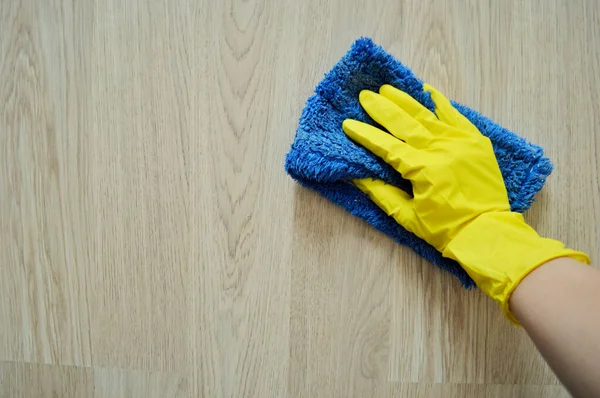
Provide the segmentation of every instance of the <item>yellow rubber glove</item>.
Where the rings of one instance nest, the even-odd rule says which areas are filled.
[[[353,180],[354,184],[365,193],[383,210],[405,228],[437,248],[444,256],[458,261],[483,292],[498,302],[505,315],[513,322],[519,324],[509,309],[509,299],[513,290],[532,270],[550,260],[561,257],[571,257],[589,265],[589,258],[586,254],[566,248],[561,242],[540,237],[524,220],[521,214],[511,212],[505,185],[489,139],[481,134],[476,127],[456,110],[446,98],[426,83],[423,88],[430,93],[435,106],[435,115],[407,94],[389,85],[381,86],[379,94],[367,90],[360,92],[360,103],[369,115],[389,132],[383,131],[373,126],[350,119],[344,121],[343,130],[352,139],[383,159],[413,184],[413,197],[396,187],[379,180],[367,179]]]

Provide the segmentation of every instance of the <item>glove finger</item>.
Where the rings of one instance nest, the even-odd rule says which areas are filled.
[[[417,148],[423,148],[427,146],[431,138],[431,134],[419,121],[414,118],[406,111],[384,96],[368,90],[362,90],[359,96],[360,103],[368,114],[378,123],[387,129],[391,134]]]
[[[432,99],[435,105],[435,113],[440,120],[460,130],[478,134],[481,134],[477,128],[453,106],[447,98],[433,87],[424,83],[423,87],[425,91],[430,93]]]
[[[444,134],[448,129],[448,125],[442,121],[432,112],[408,94],[390,85],[384,85],[380,87],[380,94],[396,104],[419,122],[434,135]]]
[[[408,179],[408,175],[410,171],[419,168],[419,154],[417,149],[387,133],[371,125],[358,121],[350,119],[346,119],[343,123],[342,127],[345,134],[353,140],[363,146],[377,156],[381,158]]]
[[[413,199],[404,191],[379,179],[366,178],[364,179],[356,179],[352,181],[361,191],[368,195],[371,200],[388,215],[392,217],[401,225],[410,231],[416,217],[413,206]]]
[[[390,85],[386,84],[380,87],[379,92],[380,94],[394,103],[405,111],[411,116],[423,124],[423,121],[434,122],[439,121],[436,115],[412,97],[408,94]]]

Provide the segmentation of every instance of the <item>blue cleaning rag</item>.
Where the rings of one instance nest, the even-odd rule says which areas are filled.
[[[382,84],[390,84],[407,93],[433,112],[434,105],[428,93],[423,91],[423,83],[409,69],[367,38],[360,38],[317,86],[314,94],[308,100],[301,116],[294,141],[286,158],[285,169],[299,183],[314,190],[352,214],[361,218],[382,232],[395,239],[397,243],[408,246],[421,256],[459,278],[466,288],[474,286],[474,282],[456,261],[445,258],[432,246],[404,229],[382,211],[363,193],[351,183],[350,179],[370,177],[382,179],[407,191],[412,192],[410,184],[388,165],[365,149],[348,139],[341,129],[343,120],[350,118],[377,125],[364,111],[358,102],[359,92],[365,88],[376,92]],[[484,134],[490,138],[505,182],[512,211],[522,212],[529,208],[534,199],[534,195],[541,189],[552,169],[551,161],[543,155],[543,150],[464,105],[452,102],[454,106]]]

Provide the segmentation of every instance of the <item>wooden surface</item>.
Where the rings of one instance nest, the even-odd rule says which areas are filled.
[[[458,282],[320,197],[296,185],[283,171],[283,160],[291,142],[302,106],[315,85],[359,35],[371,36],[436,88],[545,147],[557,167],[527,218],[541,232],[600,258],[597,227],[600,221],[600,141],[596,139],[600,118],[600,4],[595,0],[480,1],[271,1],[249,0],[119,1],[0,1],[0,397],[370,397],[563,397],[567,395],[522,330],[509,326],[496,307],[478,291],[463,291]]]

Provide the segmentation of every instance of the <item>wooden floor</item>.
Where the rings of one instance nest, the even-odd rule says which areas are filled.
[[[542,233],[599,257],[600,190],[600,4],[595,0],[480,1],[411,0],[397,1],[302,0],[66,1],[0,0],[0,397],[563,397],[567,395],[522,330],[512,327],[479,291],[464,291],[457,281],[315,194],[297,186],[283,171],[284,156],[292,141],[300,112],[313,87],[360,35],[371,36],[436,88],[545,147],[557,167],[527,218]]]

